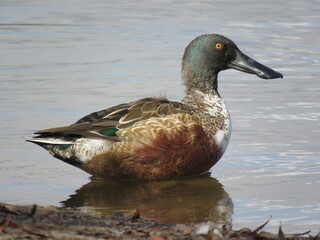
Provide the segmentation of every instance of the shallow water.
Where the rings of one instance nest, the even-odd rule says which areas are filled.
[[[99,0],[89,1],[59,1],[47,2],[32,0],[27,2],[1,1],[0,6],[0,110],[1,135],[0,144],[0,201],[11,203],[74,206],[106,212],[121,211],[128,213],[139,207],[144,215],[172,222],[198,222],[210,220],[222,223],[230,223],[236,228],[247,226],[253,228],[262,223],[272,215],[273,219],[265,229],[275,231],[280,222],[286,232],[301,232],[310,229],[316,234],[320,229],[320,152],[319,148],[320,132],[320,82],[318,78],[320,71],[320,32],[319,1],[303,1],[294,0],[289,3],[276,1],[205,1],[197,2],[175,1],[118,1],[111,3]],[[30,136],[35,130],[72,123],[88,113],[120,103],[143,97],[164,95],[173,100],[180,100],[184,95],[180,80],[180,61],[185,47],[195,36],[213,32],[223,34],[233,39],[244,53],[285,74],[283,80],[263,80],[251,75],[231,70],[219,74],[219,89],[232,115],[233,128],[232,139],[226,153],[219,163],[211,169],[211,176],[151,183],[95,180],[91,181],[88,174],[55,159],[42,149],[23,140],[22,136]]]

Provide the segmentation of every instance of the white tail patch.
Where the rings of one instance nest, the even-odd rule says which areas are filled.
[[[115,142],[111,140],[91,139],[85,138],[81,138],[76,140],[75,144],[70,149],[80,162],[85,163],[90,160],[95,156],[106,152],[110,150],[110,149],[114,143]]]

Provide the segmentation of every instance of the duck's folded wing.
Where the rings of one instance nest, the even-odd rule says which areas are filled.
[[[102,137],[111,138],[116,141],[119,140],[116,133],[119,129],[124,129],[133,125],[134,123],[145,120],[152,117],[162,117],[178,113],[190,113],[190,109],[183,104],[178,102],[174,102],[161,98],[144,98],[125,104],[121,104],[107,109],[92,113],[82,118],[75,123],[69,126],[46,129],[35,132],[35,134],[40,134],[36,137],[87,137],[91,138],[93,137],[97,138]]]

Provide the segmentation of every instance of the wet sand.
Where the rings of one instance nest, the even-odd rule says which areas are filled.
[[[160,222],[156,220],[144,218],[140,213],[138,209],[130,216],[125,216],[121,213],[108,214],[86,213],[70,208],[59,208],[54,206],[44,207],[33,205],[29,205],[23,206],[0,203],[0,239],[6,240],[17,239],[102,239],[148,239],[152,240],[173,239],[213,239],[215,240],[224,239],[311,239],[318,240],[320,235],[311,237],[307,232],[303,234],[284,234],[280,226],[278,234],[274,234],[263,231],[263,228],[268,222],[252,230],[245,228],[239,230],[227,229],[227,227],[220,228],[209,222],[196,224],[173,224]]]

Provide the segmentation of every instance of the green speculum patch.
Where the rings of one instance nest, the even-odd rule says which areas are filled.
[[[102,135],[109,136],[116,136],[116,132],[119,130],[115,128],[112,129],[107,129],[103,130],[100,132]]]
[[[61,150],[65,150],[71,146],[71,144],[62,144],[60,145],[59,146],[59,147]]]

